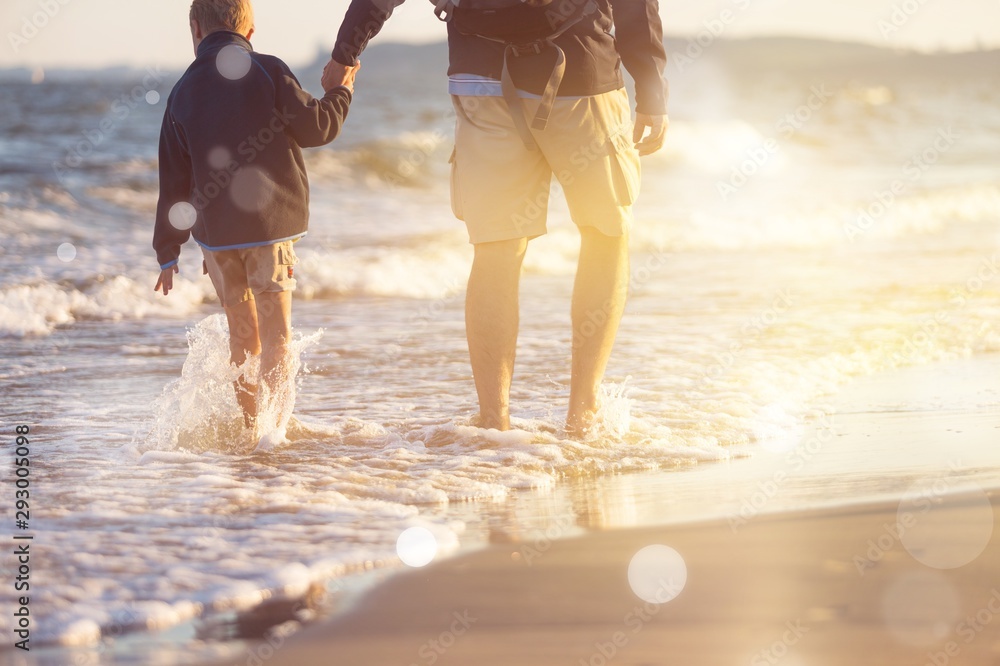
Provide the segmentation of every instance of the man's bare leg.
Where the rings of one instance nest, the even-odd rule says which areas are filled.
[[[268,390],[269,397],[275,404],[276,423],[280,425],[287,421],[285,412],[293,408],[290,390],[290,360],[289,346],[291,339],[291,314],[292,292],[259,293],[256,297],[256,307],[261,349],[261,377]]]
[[[261,354],[261,345],[258,333],[257,313],[254,298],[241,303],[224,308],[229,325],[231,362],[239,367],[249,358]],[[257,415],[257,385],[249,383],[242,374],[234,383],[237,402],[244,414],[244,422],[247,428],[253,428]]]
[[[629,272],[628,236],[609,237],[592,228],[582,228],[581,249],[572,304],[573,340],[572,374],[570,400],[566,428],[569,433],[583,434],[593,425],[598,408],[598,391],[607,366],[627,299]]]
[[[480,427],[506,430],[510,429],[509,396],[515,361],[519,319],[519,301],[518,294],[521,269],[527,246],[527,239],[476,244],[475,257],[468,285],[466,304],[466,324],[471,363],[480,405]]]

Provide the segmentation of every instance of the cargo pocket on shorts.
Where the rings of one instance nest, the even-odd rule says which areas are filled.
[[[285,242],[278,245],[277,250],[277,280],[282,283],[294,282],[294,266],[298,263],[298,259],[295,253],[292,242]]]
[[[608,140],[607,147],[610,157],[610,166],[617,203],[621,206],[631,206],[637,198],[639,191],[641,179],[641,169],[639,155],[626,132],[619,132],[612,135]]]
[[[457,146],[453,150],[449,159],[450,169],[450,180],[451,202],[453,213],[457,219],[464,221],[463,213],[463,209],[461,197],[462,195],[460,187],[457,159]]]

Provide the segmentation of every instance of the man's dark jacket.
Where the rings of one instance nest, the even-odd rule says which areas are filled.
[[[176,265],[182,245],[192,233],[197,243],[211,250],[238,249],[298,238],[306,233],[308,225],[309,186],[301,148],[327,144],[339,134],[353,97],[346,87],[337,87],[318,100],[304,91],[288,67],[278,58],[253,52],[249,41],[234,32],[218,32],[208,35],[199,46],[196,59],[171,91],[162,125],[159,154],[160,188],[153,243],[161,269]],[[198,212],[192,229],[186,229],[191,219],[182,210]]]
[[[566,54],[567,70],[558,92],[562,96],[591,96],[623,88],[622,63],[636,81],[637,112],[653,115],[666,114],[666,92],[662,77],[666,60],[657,0],[596,0],[598,17],[584,19],[554,41]],[[351,0],[332,55],[340,64],[353,65],[372,37],[376,35],[401,0]],[[460,32],[451,21],[448,25],[450,61],[449,74],[473,74],[500,80],[502,70],[504,45]],[[535,94],[542,94],[556,58],[555,50],[549,49],[538,55],[529,55],[513,58],[511,62],[512,78],[519,89]],[[558,8],[561,3],[580,3],[584,0],[556,0],[553,6]]]

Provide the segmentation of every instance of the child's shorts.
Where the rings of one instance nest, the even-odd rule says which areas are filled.
[[[205,270],[210,277],[223,307],[234,306],[249,300],[255,295],[263,293],[277,293],[295,290],[296,284],[292,270],[297,261],[292,241],[284,241],[275,244],[241,249],[213,251],[203,249]]]

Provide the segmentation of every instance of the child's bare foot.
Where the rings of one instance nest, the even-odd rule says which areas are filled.
[[[258,412],[257,397],[258,389],[257,385],[248,383],[242,375],[233,384],[237,402],[243,414],[245,427],[250,430],[254,430],[256,426],[256,416]]]
[[[261,452],[270,451],[286,443],[287,439],[286,435],[287,433],[286,428],[279,428],[260,437],[254,451]]]

